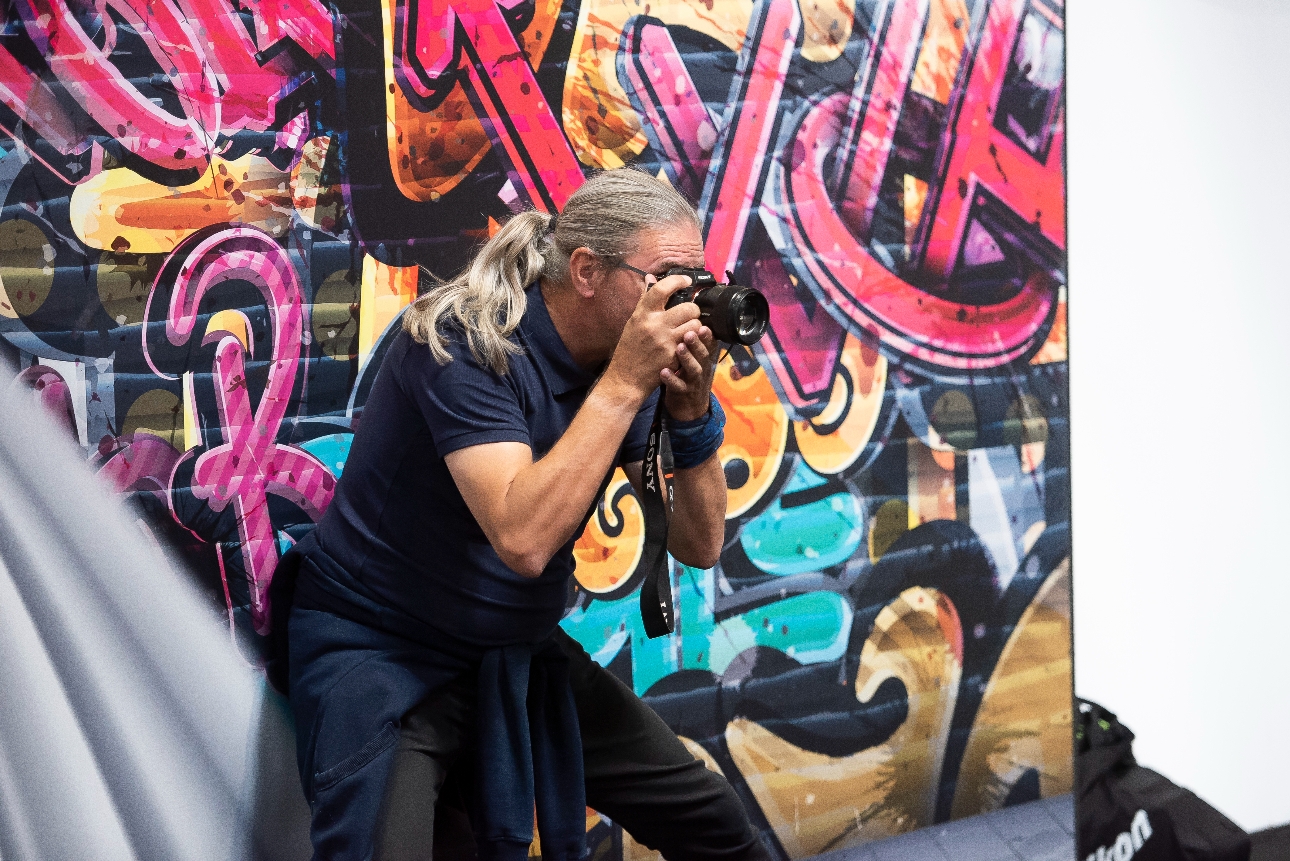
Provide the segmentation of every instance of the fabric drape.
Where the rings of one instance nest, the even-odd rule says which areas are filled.
[[[91,473],[78,446],[42,413],[26,388],[0,385],[0,856],[7,861],[70,858],[122,861],[308,858],[308,814],[294,770],[292,736],[285,703],[237,653],[227,626],[119,499]]]

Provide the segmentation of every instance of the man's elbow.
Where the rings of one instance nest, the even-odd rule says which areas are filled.
[[[545,570],[549,561],[549,557],[528,547],[496,547],[498,556],[508,568],[523,577],[530,579],[534,579],[540,576]]]
[[[689,563],[692,567],[700,569],[710,569],[716,567],[720,560],[720,553],[717,551],[697,558],[695,563]]]
[[[706,542],[706,546],[688,546],[678,552],[673,551],[673,556],[679,561],[690,567],[700,569],[709,569],[714,567],[719,563],[722,546],[722,540]]]

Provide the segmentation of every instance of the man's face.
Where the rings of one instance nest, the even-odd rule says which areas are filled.
[[[705,264],[702,237],[697,227],[689,222],[661,227],[649,228],[641,232],[636,250],[623,258],[623,262],[655,277],[649,279],[633,271],[619,267],[608,270],[606,274],[602,308],[608,324],[613,326],[614,333],[620,333],[650,283],[663,278],[669,269],[676,267],[702,268]]]

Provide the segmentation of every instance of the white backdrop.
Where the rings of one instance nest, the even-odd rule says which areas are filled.
[[[1068,77],[1075,660],[1076,691],[1116,712],[1138,735],[1138,760],[1197,792],[1250,831],[1290,820],[1290,369],[1290,0],[1073,0],[1068,6]]]

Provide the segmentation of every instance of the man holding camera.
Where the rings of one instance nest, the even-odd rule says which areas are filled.
[[[670,859],[761,859],[767,856],[729,784],[698,762],[655,714],[559,629],[574,565],[572,549],[616,465],[622,465],[639,492],[649,424],[662,385],[675,467],[668,550],[686,565],[715,565],[724,539],[726,484],[717,454],[723,417],[710,392],[718,345],[693,302],[666,305],[691,279],[668,270],[703,266],[702,236],[694,209],[673,189],[643,173],[622,169],[596,175],[572,196],[560,216],[526,212],[508,221],[459,277],[430,291],[410,308],[373,387],[333,502],[317,531],[300,543],[283,566],[299,570],[290,620],[290,693],[297,721],[301,775],[312,810],[316,858],[405,859],[468,854],[517,860],[526,857],[536,807],[544,859],[580,859],[585,851],[585,802]],[[467,803],[435,808],[450,770]],[[474,841],[442,817],[468,807]]]

